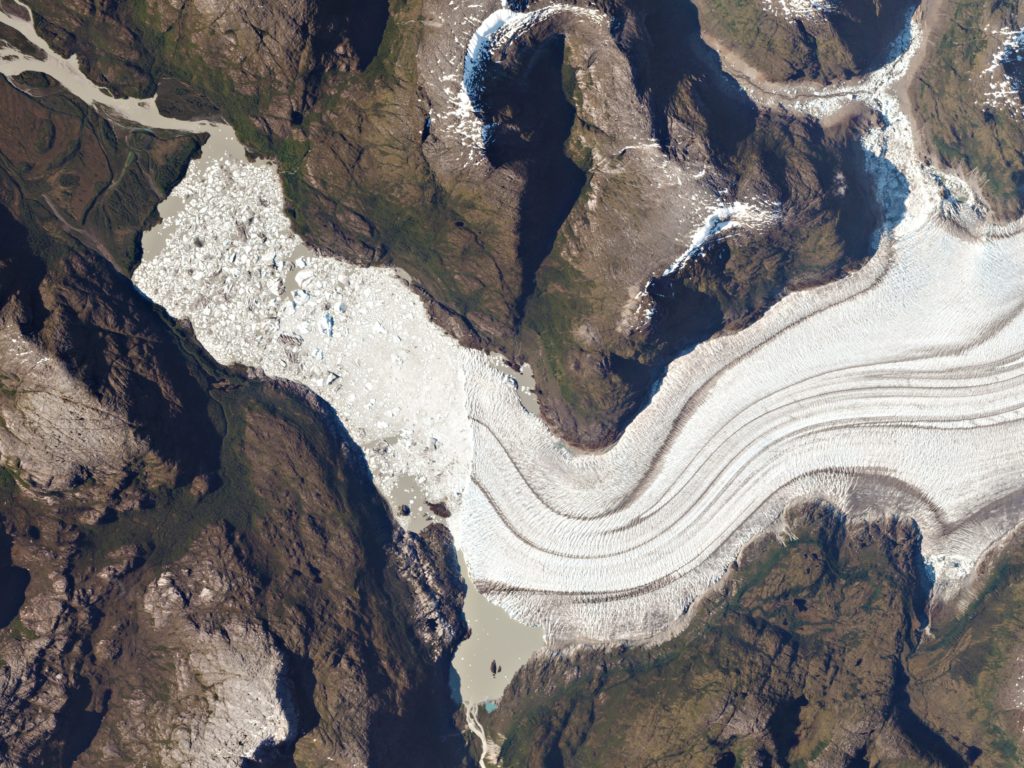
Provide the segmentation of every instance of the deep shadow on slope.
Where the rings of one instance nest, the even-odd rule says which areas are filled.
[[[901,220],[909,187],[896,167],[884,159],[875,159],[869,169],[857,137],[858,128],[829,137],[817,126],[766,126],[762,119],[759,130],[762,141],[747,139],[757,152],[760,178],[774,189],[781,202],[782,220],[778,229],[734,233],[705,245],[677,272],[652,278],[647,290],[655,305],[645,347],[632,355],[611,356],[609,369],[628,383],[633,396],[616,424],[618,433],[649,403],[669,363],[717,333],[738,331],[756,321],[786,293],[832,282],[860,266],[877,251],[883,229]],[[883,212],[876,194],[879,176],[885,176],[887,188],[898,191],[902,198],[887,201],[888,209]],[[822,190],[819,199],[810,199],[815,189]],[[836,185],[837,174],[844,180],[841,188]]]
[[[24,602],[26,590],[31,578],[29,572],[25,569],[13,564],[11,557],[11,538],[3,526],[3,517],[0,515],[0,629],[7,627],[17,616]]]
[[[73,146],[94,140],[70,129],[49,133],[56,149],[41,174],[39,156],[14,156],[20,142],[4,142],[0,152],[0,222],[8,247],[0,253],[0,316],[45,351],[58,357],[94,396],[97,409],[126,414],[131,426],[160,457],[156,467],[128,467],[115,487],[91,487],[88,496],[32,489],[18,478],[17,457],[5,457],[0,473],[0,503],[13,564],[0,555],[0,580],[5,591],[0,657],[28,671],[24,686],[2,690],[0,754],[20,765],[135,766],[145,762],[169,740],[158,729],[172,720],[145,714],[174,704],[175,668],[153,664],[189,647],[168,648],[141,605],[146,588],[168,568],[233,573],[258,587],[242,611],[223,615],[222,621],[261,626],[282,650],[287,673],[280,682],[295,695],[294,731],[283,746],[262,751],[257,761],[270,764],[322,764],[338,745],[366,743],[372,765],[393,765],[397,753],[411,766],[464,765],[467,760],[447,685],[451,656],[465,626],[459,622],[457,576],[424,583],[424,572],[407,573],[410,547],[424,560],[442,561],[452,546],[443,533],[404,540],[373,485],[364,457],[327,406],[304,389],[251,378],[251,372],[215,364],[191,335],[139,292],[112,261],[89,244],[112,242],[103,217],[78,217],[79,226],[67,229],[66,195],[47,198],[47,184],[61,184],[57,154],[81,161]],[[121,207],[117,242],[134,244],[160,198],[147,165],[138,176],[149,188]],[[160,135],[154,139],[188,151],[163,153],[166,163],[153,166],[160,184],[179,177],[196,144],[192,138]],[[80,105],[43,82],[38,120],[46,122],[48,110],[75,115]],[[438,631],[432,635],[421,631],[423,596],[437,599]],[[100,130],[116,151],[118,129],[97,118],[77,123],[81,131]],[[218,558],[188,559],[195,546],[219,537]],[[57,603],[60,621],[40,623],[40,604]]]
[[[704,132],[714,153],[727,162],[735,152],[738,144],[754,131],[757,108],[736,82],[722,70],[718,54],[701,39],[697,10],[689,0],[627,0],[618,8],[612,24],[616,42],[629,59],[637,92],[645,96],[651,112],[654,136],[665,149],[672,147],[674,132],[669,121],[681,121],[693,130]]]
[[[487,122],[485,152],[492,167],[512,166],[525,183],[519,204],[519,227],[517,253],[523,282],[515,306],[515,317],[521,320],[525,305],[535,290],[537,271],[553,247],[559,230],[575,204],[586,181],[586,173],[565,155],[564,145],[570,134],[576,114],[563,87],[565,48],[565,37],[556,33],[534,45],[517,47],[513,58],[499,66],[491,64],[485,77],[483,96],[483,119]]]
[[[555,73],[558,43],[534,38],[523,52],[523,75],[542,99],[533,105],[511,81],[486,96],[499,105],[493,112],[509,154],[495,157],[501,170],[525,175],[523,198],[494,205],[502,190],[503,173],[492,174],[493,188],[458,189],[459,172],[446,168],[454,187],[446,187],[424,152],[434,137],[423,130],[430,111],[443,106],[424,102],[420,53],[425,33],[419,4],[394,4],[370,67],[324,67],[314,99],[305,95],[307,67],[296,78],[259,55],[253,61],[270,74],[227,90],[221,38],[207,40],[190,15],[170,37],[156,34],[156,21],[144,15],[128,19],[139,34],[128,46],[155,76],[172,75],[191,82],[231,121],[248,147],[279,159],[286,192],[298,228],[315,246],[365,262],[390,261],[410,272],[426,294],[434,317],[463,341],[534,365],[545,416],[554,430],[573,443],[596,448],[614,441],[644,403],[669,360],[721,326],[732,330],[757,317],[779,295],[840,273],[868,256],[834,234],[841,212],[821,206],[830,191],[820,183],[791,185],[793,173],[809,181],[817,150],[809,131],[791,145],[784,180],[768,167],[768,155],[786,121],[765,132],[751,102],[723,72],[716,53],[702,41],[697,13],[686,0],[608,0],[600,4],[612,17],[609,43],[625,51],[637,95],[650,115],[654,136],[669,159],[709,159],[708,173],[718,189],[748,188],[758,194],[791,188],[789,203],[796,214],[773,232],[769,255],[760,244],[731,241],[726,274],[707,269],[696,283],[676,292],[683,304],[664,313],[668,317],[689,316],[646,333],[618,329],[625,299],[620,282],[604,267],[620,254],[600,253],[601,242],[585,243],[596,268],[562,273],[558,245],[566,214],[593,169],[562,147],[571,107]],[[76,43],[51,30],[66,50],[87,50],[110,31],[99,32],[103,15],[88,13],[77,4],[36,0],[53,26],[89,38]],[[629,258],[647,260],[654,277],[680,253],[633,253]],[[687,304],[694,291],[720,302],[721,321],[710,302]],[[565,33],[553,19],[545,33],[552,40]],[[833,168],[845,162],[834,145]],[[531,315],[530,305],[540,296],[543,307]],[[329,6],[341,18],[350,5]],[[518,121],[537,129],[529,137]],[[818,243],[802,236],[818,231]],[[664,303],[673,292],[658,289]],[[324,49],[337,37],[326,33]]]

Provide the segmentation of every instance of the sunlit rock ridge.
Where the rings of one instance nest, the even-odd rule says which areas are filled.
[[[211,158],[194,166],[176,194],[184,208],[161,224],[162,249],[147,255],[135,278],[140,288],[174,315],[190,321],[199,340],[221,361],[240,363],[306,384],[331,404],[363,450],[385,493],[402,476],[416,477],[430,500],[446,502],[454,513],[449,523],[480,590],[520,620],[544,627],[550,638],[605,640],[647,637],[673,624],[757,534],[775,525],[788,504],[825,498],[853,516],[897,511],[918,521],[939,592],[954,589],[986,549],[1017,525],[1012,503],[1024,466],[1024,244],[1019,227],[988,228],[955,193],[957,181],[925,171],[895,91],[918,48],[913,24],[890,65],[861,82],[808,93],[762,84],[753,99],[825,117],[857,100],[884,114],[883,125],[865,140],[888,216],[876,256],[855,274],[825,287],[788,295],[749,329],[704,343],[671,365],[656,395],[615,446],[602,453],[572,453],[520,405],[513,385],[480,354],[460,347],[429,321],[419,299],[396,272],[344,266],[328,255],[297,254],[276,172],[270,165]]]

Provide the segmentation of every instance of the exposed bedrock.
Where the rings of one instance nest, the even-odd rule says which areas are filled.
[[[0,222],[5,247],[0,257],[0,323],[5,353],[0,361],[0,455],[4,463],[19,467],[27,484],[41,492],[68,492],[130,505],[141,502],[132,480],[144,474],[187,482],[209,470],[218,440],[209,414],[205,372],[182,357],[179,340],[152,306],[138,298],[128,278],[118,270],[135,259],[139,230],[154,218],[156,205],[180,176],[199,145],[195,138],[116,125],[98,116],[48,79],[29,76],[21,81],[37,94],[34,99],[6,80],[0,81],[0,103],[22,120],[5,122],[0,150]]]
[[[448,678],[453,650],[467,630],[460,608],[464,591],[448,531],[432,527],[421,536],[397,531],[361,455],[329,407],[301,387],[271,384],[215,364],[190,336],[140,293],[122,272],[154,210],[198,146],[194,137],[144,130],[102,118],[45,79],[26,77],[16,84],[36,94],[35,100],[0,79],[0,98],[15,103],[23,128],[0,143],[0,531],[0,764],[31,768],[55,766],[240,766],[248,764],[467,765],[466,746],[455,724]]]
[[[213,422],[212,440],[197,458],[205,472],[197,476],[156,460],[150,444],[134,436],[122,411],[96,394],[39,348],[14,325],[4,325],[5,350],[48,377],[43,389],[32,376],[18,379],[14,395],[4,391],[0,504],[5,532],[0,540],[0,713],[0,760],[19,766],[82,765],[240,766],[247,759],[322,763],[328,759],[374,765],[412,764],[461,765],[463,743],[454,725],[448,682],[451,655],[467,630],[460,610],[463,589],[448,532],[434,527],[420,536],[396,532],[357,452],[325,406],[303,392],[232,377],[227,371],[202,380]],[[161,414],[152,401],[131,425],[139,435],[151,434]],[[85,323],[77,342],[102,350],[102,335]],[[180,351],[163,350],[162,365],[174,365],[174,355],[202,354],[182,339]],[[138,292],[125,290],[129,310],[152,311]],[[89,295],[94,305],[105,305],[118,290],[111,286]],[[39,390],[64,399],[50,410],[39,408]],[[120,373],[108,368],[98,388],[107,389]],[[7,432],[23,438],[25,422],[35,431],[30,440],[9,441]]]
[[[223,488],[200,500],[181,497],[172,505],[161,501],[147,513],[81,527],[64,522],[75,503],[68,498],[59,514],[5,484],[3,498],[10,567],[0,551],[0,580],[21,593],[0,631],[0,698],[0,758],[18,766],[80,765],[85,766],[215,766],[319,764],[333,760],[356,765],[463,765],[463,746],[453,721],[446,673],[454,647],[466,631],[459,612],[463,584],[440,564],[455,557],[446,532],[434,530],[389,544],[379,523],[385,513],[356,481],[339,490],[331,469],[314,478],[304,463],[301,486],[280,456],[256,446],[265,440],[303,461],[302,436],[263,407],[295,407],[287,394],[249,391],[263,402],[246,416],[245,461],[256,481],[254,500],[266,501],[249,519],[235,515],[234,523],[214,522],[241,487],[228,470]]]
[[[493,283],[472,283],[474,302],[464,315],[472,329],[516,359],[529,360],[537,374],[543,412],[559,433],[587,446],[602,446],[616,437],[643,405],[668,360],[719,330],[748,323],[790,287],[831,279],[870,254],[878,218],[851,122],[841,121],[826,131],[811,120],[761,113],[720,69],[715,54],[700,41],[695,11],[686,4],[635,2],[601,9],[539,3],[503,22],[467,66],[472,67],[462,111],[432,116],[424,153],[438,182],[459,199],[479,198],[460,225],[489,235],[484,242],[502,267]],[[750,213],[752,237],[737,236],[708,268],[701,252],[691,267],[703,273],[696,279],[677,268],[711,210],[736,204]],[[504,330],[483,302],[498,289],[506,317]],[[669,274],[690,284],[681,290],[652,289],[654,279]],[[428,75],[426,91],[432,102],[446,97],[441,67],[435,95]],[[801,236],[813,221],[822,235],[813,245]],[[487,162],[474,161],[472,142],[479,142]],[[499,255],[515,247],[515,259]]]
[[[688,628],[670,641],[647,647],[569,650],[534,660],[517,673],[495,713],[481,717],[486,730],[500,741],[502,764],[515,768],[556,765],[597,768],[653,762],[673,766],[759,766],[809,764],[839,768],[887,764],[954,767],[1019,763],[1022,706],[1018,688],[1020,641],[1014,612],[1024,594],[1019,537],[989,559],[975,598],[969,601],[970,623],[959,610],[938,619],[924,611],[930,576],[921,564],[921,534],[911,522],[886,516],[869,523],[847,519],[836,509],[813,503],[788,514],[784,534],[755,540],[729,576],[695,609]]]
[[[891,60],[898,52],[909,14],[918,6],[918,0],[741,0],[694,0],[700,11],[702,25],[713,44],[727,55],[736,57],[763,77],[771,81],[814,80],[826,83],[864,75]]]
[[[175,77],[210,97],[229,118],[250,123],[250,141],[257,130],[278,138],[287,137],[291,124],[300,121],[319,96],[320,82],[326,73],[364,70],[372,62],[380,46],[389,14],[387,0],[292,0],[270,3],[256,2],[238,3],[225,0],[165,0],[141,5],[120,0],[99,4],[32,1],[38,29],[60,54],[76,53],[85,73],[120,96],[153,94],[161,78]]]
[[[968,182],[954,185],[949,194],[965,208],[976,207],[1000,221],[1016,221],[1024,212],[1024,73],[1021,30],[1024,25],[1024,8],[1017,0],[990,4],[952,0],[927,4],[922,22],[926,33],[925,49],[909,93],[928,159],[939,171],[951,171]]]

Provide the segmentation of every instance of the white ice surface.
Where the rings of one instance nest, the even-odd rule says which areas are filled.
[[[867,268],[833,285],[788,296],[750,329],[706,343],[672,365],[654,400],[609,452],[582,456],[568,452],[517,400],[514,388],[480,354],[459,348],[430,323],[413,292],[392,272],[354,268],[324,256],[307,256],[299,302],[280,295],[295,241],[287,229],[276,174],[270,166],[222,162],[183,183],[184,209],[166,222],[173,230],[163,251],[145,259],[136,276],[139,286],[176,315],[190,318],[199,339],[219,360],[240,362],[303,382],[326,398],[364,447],[382,484],[396,474],[413,474],[457,508],[450,525],[482,591],[518,618],[544,626],[549,633],[600,638],[639,636],[669,623],[737,555],[745,541],[764,528],[794,499],[825,497],[844,504],[855,495],[881,511],[903,511],[918,517],[928,552],[954,557],[966,567],[1016,518],[980,519],[972,530],[972,514],[1018,488],[1024,463],[1022,352],[1024,348],[1024,253],[1019,236],[968,240],[930,217],[907,217]],[[403,429],[406,440],[379,454],[373,446]],[[333,335],[319,323],[327,312],[335,315]]]
[[[304,252],[284,213],[283,195],[276,169],[268,164],[222,159],[190,171],[173,193],[180,209],[161,224],[162,250],[146,256],[133,277],[138,286],[175,316],[189,318],[201,343],[221,362],[247,365],[273,376],[295,379],[310,386],[336,409],[347,429],[364,450],[378,484],[390,493],[401,476],[410,475],[420,483],[428,500],[457,504],[468,475],[471,450],[465,403],[462,349],[429,320],[421,301],[394,270],[360,268],[335,259]]]

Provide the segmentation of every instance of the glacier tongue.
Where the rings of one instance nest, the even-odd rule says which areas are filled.
[[[861,83],[816,93],[772,94],[793,108],[826,115],[859,98],[885,114],[884,125],[865,140],[893,213],[878,255],[862,270],[830,285],[790,295],[745,331],[711,340],[671,365],[657,394],[613,448],[596,455],[569,451],[519,401],[510,380],[480,353],[460,348],[431,322],[415,293],[394,270],[356,268],[323,254],[305,253],[289,226],[277,171],[267,164],[212,157],[195,164],[172,197],[180,209],[167,217],[135,277],[138,286],[176,316],[190,319],[199,340],[221,361],[240,363],[306,384],[328,401],[362,447],[382,491],[392,494],[401,480],[415,478],[429,500],[446,502],[454,513],[449,522],[479,590],[518,619],[544,628],[549,637],[602,640],[647,637],[672,623],[737,556],[750,538],[773,525],[786,505],[824,497],[852,514],[900,513],[916,517],[941,590],[954,587],[990,545],[1018,524],[1015,498],[1024,466],[1024,246],[1020,227],[963,231],[941,220],[942,190],[917,159],[911,127],[893,91],[918,45],[913,24],[902,56]]]
[[[786,297],[750,329],[706,343],[672,365],[660,390],[617,445],[602,454],[572,454],[520,405],[514,386],[479,353],[461,348],[430,323],[415,293],[392,270],[356,268],[323,255],[306,254],[300,288],[286,289],[298,241],[290,230],[276,173],[270,165],[221,159],[192,169],[175,194],[184,205],[162,225],[170,231],[162,251],[147,255],[135,276],[139,287],[177,316],[190,319],[200,340],[219,360],[243,363],[308,385],[332,404],[363,449],[384,491],[399,475],[419,478],[431,499],[447,501],[455,511],[450,523],[482,592],[520,619],[545,627],[550,635],[603,639],[644,636],[676,618],[741,550],[744,541],[769,526],[788,502],[817,496],[883,513],[895,509],[916,516],[925,534],[926,554],[956,560],[964,573],[991,541],[1016,524],[1012,515],[982,523],[974,514],[1016,489],[1024,462],[1024,315],[1024,248],[1019,234],[972,239],[931,216],[907,218],[868,266],[838,283]]]

